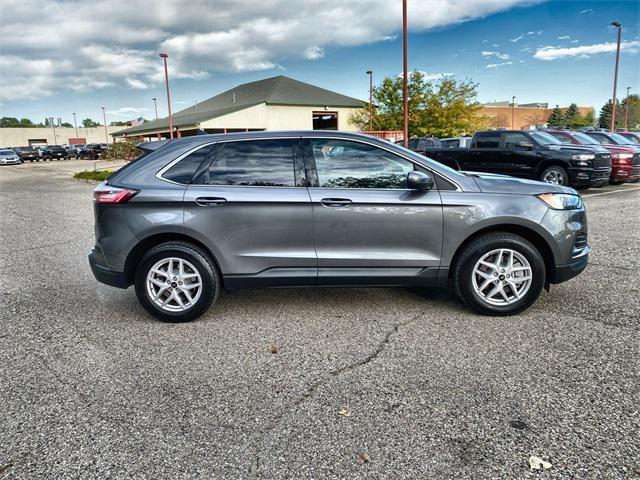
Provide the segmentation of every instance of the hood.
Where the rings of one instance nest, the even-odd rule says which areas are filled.
[[[583,153],[587,154],[600,153],[608,153],[605,149],[599,146],[595,145],[587,145],[564,144],[560,145],[546,145],[542,148],[549,151],[559,151],[564,152],[568,154],[579,154]]]
[[[610,144],[603,144],[602,146],[611,153],[634,153],[634,149],[633,148],[629,148],[626,146]]]
[[[577,195],[577,192],[572,188],[533,180],[523,179],[502,175],[478,172],[463,172],[473,177],[478,187],[483,193],[506,194],[515,194],[530,195],[544,193],[564,193]]]

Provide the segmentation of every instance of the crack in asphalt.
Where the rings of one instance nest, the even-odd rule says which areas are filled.
[[[19,253],[45,248],[63,245],[73,243],[79,241],[76,237],[75,239],[45,245],[30,247],[22,249],[8,250],[1,250],[0,255],[3,255],[15,253]]]
[[[255,462],[251,464],[250,474],[252,479],[256,479],[260,468],[260,456],[257,452],[261,450],[259,447],[263,444],[273,431],[277,428],[288,413],[308,400],[316,393],[321,386],[325,385],[335,378],[352,371],[373,361],[383,352],[390,343],[393,336],[397,334],[400,328],[404,327],[414,322],[424,315],[424,311],[405,321],[394,324],[392,328],[387,331],[382,339],[371,353],[362,359],[339,368],[329,371],[327,375],[311,384],[303,394],[298,399],[293,402],[291,406],[276,416],[275,420],[265,429],[256,447]]]
[[[637,270],[637,268],[633,267],[622,266],[603,264],[595,262],[590,262],[589,261],[588,266],[592,266],[613,270],[638,271]]]

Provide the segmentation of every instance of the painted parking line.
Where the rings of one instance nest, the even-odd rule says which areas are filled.
[[[589,197],[606,195],[620,193],[632,191],[636,190],[640,190],[640,186],[636,187],[619,189],[611,191],[608,191],[596,193],[587,193],[582,195],[582,197]]]

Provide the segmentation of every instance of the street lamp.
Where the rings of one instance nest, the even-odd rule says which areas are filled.
[[[371,132],[373,129],[373,122],[372,124],[373,118],[373,78],[372,80],[373,70],[369,70],[365,73],[369,75],[370,84],[369,89],[369,128]]]
[[[511,128],[513,131],[514,127],[514,121],[515,103],[516,97],[514,96],[512,96],[512,103]]]
[[[154,103],[155,115],[155,119],[157,120],[158,118],[157,103],[157,99],[158,98],[154,97],[152,99]]]
[[[49,121],[52,128],[54,141],[54,145],[57,145],[57,138],[55,128],[54,119],[53,117],[49,117]]]
[[[617,40],[616,60],[615,64],[614,83],[613,90],[612,107],[610,129],[613,133],[615,130],[615,122],[617,94],[617,85],[618,75],[619,61],[621,38],[621,23],[616,21],[615,21],[610,24],[618,29]]]
[[[76,114],[75,112],[73,113],[74,123],[75,132],[76,140],[78,137],[78,132],[77,125]]]
[[[407,60],[407,0],[403,0],[402,7],[403,37],[403,146],[408,149],[408,127],[409,123],[408,110],[408,83]]]
[[[167,95],[168,113],[169,127],[170,139],[173,139],[173,122],[171,108],[169,83],[167,62],[168,54],[164,53],[160,53],[159,55],[162,59],[163,57],[165,75],[165,79]]]
[[[105,143],[107,144],[109,143],[108,138],[107,128],[106,119],[105,107],[103,106],[101,107],[103,115],[103,120],[105,135]]]
[[[625,103],[625,114],[624,127],[625,131],[628,131],[628,119],[629,103],[630,87],[627,87],[627,93]]]

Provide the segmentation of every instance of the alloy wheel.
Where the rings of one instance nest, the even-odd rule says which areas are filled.
[[[510,305],[520,300],[528,291],[532,282],[532,269],[527,259],[517,251],[510,249],[496,249],[482,256],[475,265],[472,274],[472,283],[476,294],[483,301],[491,305],[500,306]]]
[[[544,174],[543,179],[542,177],[543,182],[552,184],[557,185],[562,185],[564,184],[564,180],[563,176],[560,171],[554,170],[549,170]]]
[[[149,298],[154,304],[163,310],[170,312],[183,312],[193,307],[202,294],[202,279],[200,274],[193,264],[181,258],[171,257],[156,262],[150,269],[147,275],[146,287]]]

